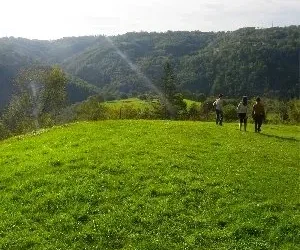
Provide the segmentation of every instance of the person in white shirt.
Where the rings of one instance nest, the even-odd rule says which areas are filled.
[[[216,115],[216,125],[218,125],[222,126],[223,118],[223,99],[222,101],[223,94],[219,94],[219,97],[217,98],[213,104],[214,107],[215,105]]]
[[[242,101],[238,104],[237,109],[238,116],[240,121],[239,124],[239,128],[241,132],[242,128],[243,123],[244,125],[244,131],[246,131],[247,125],[247,121],[248,115],[247,117],[248,109],[248,101],[247,96],[243,96],[243,97]]]

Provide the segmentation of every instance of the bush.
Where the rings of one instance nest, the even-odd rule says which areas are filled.
[[[9,131],[1,121],[0,123],[0,140],[3,139],[8,138],[10,136],[10,132]]]
[[[266,118],[265,116],[265,121],[264,121],[267,125],[268,123],[271,124],[278,124],[282,123],[282,121],[281,116],[277,113],[267,113]]]
[[[192,103],[189,109],[188,114],[189,119],[194,120],[200,120],[200,106],[196,103]]]
[[[199,102],[204,102],[206,99],[206,97],[204,93],[199,93],[197,96],[196,100]]]
[[[214,120],[215,114],[215,109],[213,105],[214,100],[210,99],[207,99],[205,102],[201,103],[200,110],[200,120],[210,121]]]
[[[237,113],[236,106],[235,106],[232,104],[227,104],[229,105],[225,105],[223,110],[224,114],[224,120],[229,121],[236,121],[237,119]]]
[[[120,119],[137,119],[138,117],[138,110],[132,105],[124,105],[124,106],[120,108]]]
[[[162,103],[158,101],[156,101],[151,103],[153,111],[152,112],[152,118],[155,119],[163,119],[165,115],[164,113],[165,111],[164,112],[164,107]]]
[[[128,95],[125,93],[121,93],[120,98],[120,99],[124,99],[122,100],[127,99],[128,99]]]
[[[113,94],[109,93],[108,93],[104,96],[106,101],[112,101],[117,99],[117,96]]]
[[[300,100],[292,100],[288,102],[288,114],[289,120],[293,123],[300,123]]]
[[[145,94],[141,94],[143,95],[139,95],[138,98],[141,100],[147,100],[148,96]]]
[[[61,111],[58,116],[55,117],[55,122],[58,124],[63,124],[73,122],[76,120],[76,107],[78,107],[78,103],[77,105],[68,106],[62,110]]]
[[[106,117],[106,107],[102,104],[93,99],[91,99],[89,100],[84,102],[79,105],[76,109],[76,119],[81,120],[98,120],[105,119]]]
[[[88,101],[103,102],[105,101],[103,96],[100,94],[96,94],[98,95],[95,95],[88,97],[87,101],[88,99]]]
[[[55,125],[55,122],[54,117],[49,114],[45,113],[47,114],[42,114],[39,120],[39,123],[41,127],[51,127]]]

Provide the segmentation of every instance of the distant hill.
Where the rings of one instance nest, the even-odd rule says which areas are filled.
[[[72,56],[76,53],[80,52],[94,43],[97,38],[93,37],[66,38],[53,41],[48,41],[30,40],[22,38],[15,38],[12,37],[8,38],[0,38],[0,89],[1,87],[0,96],[0,110],[8,103],[13,92],[13,80],[20,69],[37,63],[42,64],[59,64],[67,58]],[[68,85],[68,92],[71,102],[80,101],[84,100],[88,96],[95,93],[95,86],[92,86],[77,77],[71,77],[71,81]]]
[[[230,32],[202,32],[198,31],[190,32],[181,31],[160,33],[152,32],[129,33],[113,37],[93,36],[65,38],[53,41],[42,41],[19,38],[0,38],[0,108],[8,101],[12,92],[12,80],[19,69],[35,62],[46,64],[59,64],[71,75],[85,82],[85,87],[90,86],[89,91],[81,95],[81,88],[71,82],[69,89],[70,96],[76,96],[75,100],[81,100],[94,91],[92,86],[104,93],[117,94],[123,93],[130,94],[142,94],[150,91],[149,82],[157,86],[160,85],[164,63],[169,60],[173,65],[177,81],[177,87],[186,93],[202,93],[206,95],[213,95],[222,91],[226,96],[255,95],[263,95],[288,98],[299,97],[300,26],[278,27],[265,29],[245,28]]]

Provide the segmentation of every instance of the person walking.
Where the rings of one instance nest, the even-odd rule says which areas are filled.
[[[253,105],[252,116],[254,120],[255,124],[255,132],[261,132],[261,128],[263,121],[265,117],[265,111],[264,106],[261,101],[260,97],[257,97],[256,99],[256,103]]]
[[[222,101],[223,94],[219,94],[219,96],[215,101],[213,104],[214,108],[215,106],[216,114],[216,125],[218,125],[222,126],[223,118],[223,99]]]
[[[239,119],[239,127],[240,131],[242,130],[242,126],[244,123],[244,130],[245,132],[247,127],[247,123],[248,115],[247,117],[248,107],[248,100],[247,96],[243,96],[242,101],[238,104],[237,109],[237,111]]]

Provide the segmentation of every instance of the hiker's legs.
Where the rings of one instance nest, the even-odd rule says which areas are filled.
[[[219,115],[219,125],[221,125],[222,127],[223,117],[223,111],[218,111],[220,112]]]
[[[259,119],[255,118],[255,132],[258,132],[258,120]]]
[[[258,122],[258,126],[257,129],[259,133],[261,131],[262,121],[263,123],[263,118],[261,117],[259,117]]]
[[[218,125],[220,120],[220,111],[216,109],[216,125]]]
[[[238,115],[239,119],[239,130],[241,131],[242,126],[243,122],[243,119],[242,114],[239,113]]]
[[[240,122],[239,125],[240,132],[242,129],[243,123],[244,125],[244,131],[246,131],[247,121],[246,113],[240,113],[238,114]]]
[[[246,131],[247,125],[247,117],[245,117],[244,120],[244,131]]]

